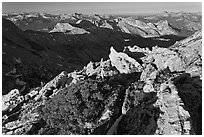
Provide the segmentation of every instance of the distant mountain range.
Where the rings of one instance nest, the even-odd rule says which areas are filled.
[[[158,36],[169,35],[188,36],[201,29],[202,17],[201,13],[194,13],[176,12],[178,13],[170,12],[163,12],[163,13],[145,16],[136,16],[130,15],[132,16],[100,15],[86,15],[77,13],[73,14],[64,14],[54,15],[43,13],[44,14],[38,13],[17,13],[3,14],[3,17],[10,20],[22,30],[29,30],[46,32],[50,32],[57,31],[57,30],[53,28],[59,27],[59,23],[69,23],[69,26],[78,27],[84,29],[98,27],[109,28],[117,31],[121,31],[126,33],[135,34],[145,37],[153,37]],[[81,33],[80,29],[73,33]],[[58,32],[62,32],[59,30],[58,28]]]

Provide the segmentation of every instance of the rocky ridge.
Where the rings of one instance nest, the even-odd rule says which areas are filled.
[[[162,20],[156,23],[152,23],[150,22],[146,23],[142,21],[138,20],[136,20],[129,18],[122,18],[118,23],[118,27],[123,31],[127,33],[138,34],[144,37],[153,37],[165,35],[177,35],[177,31],[171,27],[167,20]]]
[[[74,27],[68,23],[57,23],[53,30],[52,29],[49,33],[57,32],[61,32],[69,34],[78,34],[91,33],[85,30],[80,28]]]
[[[31,30],[36,31],[49,32],[53,30],[56,26],[56,24],[61,23],[68,23],[75,26],[79,25],[80,26],[82,21],[88,23],[83,25],[83,27],[78,27],[83,29],[90,28],[106,28],[117,31],[121,31],[126,33],[135,34],[139,35],[143,37],[152,37],[168,35],[190,36],[191,35],[202,28],[202,15],[199,13],[174,12],[173,12],[164,12],[164,13],[142,16],[130,16],[132,15],[127,16],[111,15],[100,15],[96,14],[92,15],[88,15],[79,13],[69,14],[63,14],[55,15],[43,13],[3,13],[3,17],[11,21],[23,30]]]
[[[139,48],[135,46],[134,48],[126,47],[136,54],[140,52],[146,55],[140,58],[142,62],[139,63],[136,59],[129,57],[125,52],[118,52],[112,47],[110,51],[109,59],[105,61],[103,59],[99,62],[91,62],[81,70],[68,73],[64,71],[45,85],[34,89],[24,95],[20,91],[15,89],[3,96],[2,125],[3,134],[113,134],[123,134],[174,135],[202,134],[202,82],[201,77],[202,63],[202,56],[201,49],[202,43],[201,30],[188,38],[176,43],[172,46],[168,48],[153,47],[152,50]]]

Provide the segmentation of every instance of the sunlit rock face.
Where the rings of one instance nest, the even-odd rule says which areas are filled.
[[[176,30],[169,24],[167,20],[160,20],[159,22],[155,23],[150,22],[146,23],[142,21],[130,18],[122,18],[117,25],[123,32],[133,34],[137,34],[144,37],[156,37],[166,35],[176,35],[178,34],[177,30]]]
[[[94,28],[98,27],[103,28],[114,30],[119,30],[126,33],[139,35],[143,37],[156,37],[160,36],[169,35],[190,36],[195,32],[202,29],[202,13],[174,12],[164,12],[156,14],[136,17],[131,15],[124,17],[118,17],[118,15],[90,15],[79,13],[69,14],[69,13],[54,15],[56,14],[40,13],[35,12],[33,13],[3,13],[2,16],[7,19],[12,21],[15,24],[21,29],[25,31],[26,30],[40,31],[45,32],[49,32],[53,30],[56,26],[56,24],[61,23],[67,23],[75,25],[80,25],[84,29],[93,27]],[[78,29],[78,33],[80,32]]]
[[[115,66],[117,70],[121,73],[125,73],[128,74],[126,73],[141,72],[142,70],[142,68],[140,64],[135,60],[127,55],[128,54],[123,53],[119,53],[112,48],[114,47],[111,47],[110,52],[109,58],[110,58],[112,66]]]
[[[89,33],[89,32],[85,30],[80,28],[74,27],[68,23],[57,23],[53,30],[52,29],[49,33],[57,32],[61,32],[69,34],[82,34]]]
[[[181,41],[175,43],[175,44],[168,48],[153,47],[152,51],[146,56],[143,59],[144,62],[151,62],[155,64],[159,70],[163,70],[163,69],[167,68],[172,72],[174,72],[185,71],[189,73],[193,76],[200,76],[201,78],[201,72],[202,52],[200,49],[201,49],[202,42],[201,31],[198,31],[193,35]]]
[[[11,110],[17,106],[19,104],[24,101],[24,97],[20,95],[20,93],[18,89],[13,89],[15,90],[11,90],[7,95],[3,95],[2,98],[2,111]]]

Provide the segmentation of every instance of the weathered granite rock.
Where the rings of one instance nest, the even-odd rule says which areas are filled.
[[[181,79],[182,83],[180,82],[178,78],[172,81],[167,81],[161,84],[157,90],[156,94],[150,93],[145,93],[140,100],[135,106],[130,104],[135,101],[129,97],[131,93],[126,93],[126,94],[123,106],[124,117],[121,121],[118,128],[119,134],[149,134],[147,135],[153,134],[160,135],[158,134],[167,135],[181,135],[198,134],[198,131],[201,131],[198,126],[200,124],[198,120],[201,116],[197,114],[199,110],[199,106],[202,105],[199,95],[198,91],[194,88],[187,86],[185,80],[186,77]],[[197,96],[198,100],[197,105],[193,106],[193,102],[188,100],[193,97],[193,101]],[[145,99],[145,95],[151,94],[157,96],[151,96]],[[124,105],[125,106],[129,106],[128,109],[125,109]],[[182,86],[186,88],[181,90]],[[195,92],[189,92],[193,90]]]
[[[156,79],[156,78],[158,74],[158,72],[156,68],[151,64],[146,64],[148,65],[145,65],[144,69],[141,74],[140,79],[142,81],[146,81],[147,79],[151,79],[152,80]]]
[[[118,74],[118,72],[115,68],[111,66],[111,62],[110,60],[104,61],[103,62],[103,58],[99,63],[95,63],[91,62],[84,68],[85,70],[86,75],[88,76],[92,76],[94,75],[99,78],[111,77],[112,76]]]
[[[20,95],[20,93],[18,89],[13,89],[15,90],[11,90],[7,95],[3,95],[2,98],[2,111],[6,111],[6,110],[15,108],[17,105],[24,101],[24,97]]]
[[[39,93],[40,89],[38,86],[37,88],[36,88],[32,90],[27,94],[24,96],[29,99],[34,97]]]
[[[153,85],[153,81],[149,80],[148,80],[144,83],[146,83],[143,88],[143,90],[145,93],[154,92],[155,91]]]
[[[8,131],[13,131],[11,132],[6,132],[6,134],[20,135],[25,134],[29,134],[33,132],[34,134],[34,128],[36,128],[36,124],[38,124],[38,126],[43,126],[39,124],[43,123],[42,122],[41,118],[40,120],[39,118],[39,114],[37,113],[24,113],[19,119],[19,120],[11,122],[8,123],[4,125],[4,129],[6,129]]]
[[[128,46],[124,47],[123,53],[124,52],[127,50],[129,50],[131,52],[137,52],[135,53],[140,52],[141,52],[145,54],[149,54],[151,52],[148,47],[144,48],[141,48],[135,45],[135,46],[132,47]]]
[[[176,72],[180,71],[184,71],[186,69],[186,65],[184,61],[179,57],[178,53],[175,52],[171,50],[164,48],[157,47],[153,47],[152,52],[148,55],[146,56],[148,57],[144,57],[143,60],[145,62],[151,62],[155,64],[159,70],[162,70],[168,67],[169,67],[170,71],[173,72],[178,71]]]
[[[52,80],[49,82],[44,86],[45,89],[48,88],[52,87],[59,88],[62,86],[62,87],[66,87],[65,86],[67,80],[68,74],[66,71],[64,71],[62,72]]]
[[[101,115],[103,116],[99,119],[99,123],[101,121],[110,119],[111,115],[112,115],[112,111],[108,110],[107,110]]]
[[[127,54],[123,53],[120,52],[119,54],[116,50],[115,52],[115,50],[112,46],[111,48],[110,51],[109,59],[110,58],[112,66],[115,66],[117,70],[121,73],[125,73],[128,74],[126,73],[140,72],[142,71],[142,67],[137,61],[130,57]]]
[[[203,32],[199,31],[197,32],[191,36],[183,40],[176,43],[169,48],[177,52],[181,58],[182,58],[186,65],[186,72],[192,75],[193,76],[197,76],[202,77],[202,43],[202,33]]]
[[[54,94],[53,91],[55,89],[59,89],[61,87],[65,87],[66,83],[67,85],[68,79],[68,73],[65,71],[62,72],[52,80],[49,82],[43,87],[42,88],[39,92],[39,94],[36,98],[35,100],[37,100],[42,96],[46,96]]]
[[[157,123],[158,127],[155,133],[156,134],[175,135],[182,135],[187,134],[185,135],[194,134],[194,132],[191,125],[192,125],[192,121],[191,117],[189,113],[184,107],[184,105],[182,99],[179,97],[177,89],[172,83],[165,83],[161,84],[157,102],[153,105],[156,106],[158,106],[162,112],[159,116]]]
[[[69,86],[71,84],[75,84],[81,80],[82,80],[86,77],[85,76],[82,72],[73,71],[75,72],[73,72],[68,75],[70,75],[69,79],[71,76],[71,83],[70,81]]]
[[[91,76],[97,72],[95,72],[95,68],[96,68],[94,63],[93,62],[89,62],[91,63],[88,63],[85,69],[87,70],[85,70],[86,72],[85,73],[89,76]]]
[[[13,113],[7,113],[7,115],[8,115],[6,119],[4,119],[2,127],[3,127],[4,131],[3,133],[6,134],[20,135],[24,134],[36,134],[35,132],[39,130],[40,129],[36,129],[36,127],[40,128],[43,126],[42,123],[43,122],[40,118],[40,113],[36,111],[36,107],[37,108],[43,105],[43,101],[36,101],[31,99],[33,98],[29,98],[21,107],[17,112]]]
[[[176,43],[172,46],[168,48],[153,47],[152,50],[147,56],[142,58],[142,61],[146,63],[154,63],[160,71],[168,67],[172,73],[173,72],[186,71],[186,72],[191,74],[193,76],[197,76],[201,77],[202,61],[202,38],[201,31],[198,31],[193,35],[181,41]]]

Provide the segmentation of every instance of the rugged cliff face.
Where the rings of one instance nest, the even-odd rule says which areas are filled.
[[[100,62],[90,62],[83,69],[69,73],[65,71],[61,72],[58,76],[46,84],[35,88],[24,94],[20,91],[15,89],[3,96],[2,106],[2,128],[3,134],[39,134],[43,135],[58,134],[104,134],[113,135],[117,134],[156,135],[177,135],[202,134],[202,79],[201,75],[202,65],[202,55],[201,51],[202,39],[200,31],[190,37],[179,42],[168,48],[164,48],[154,47],[150,50],[137,47],[126,47],[123,52],[119,52],[112,47],[110,51],[109,59],[105,61],[102,58]],[[137,56],[140,52],[143,56]]]

